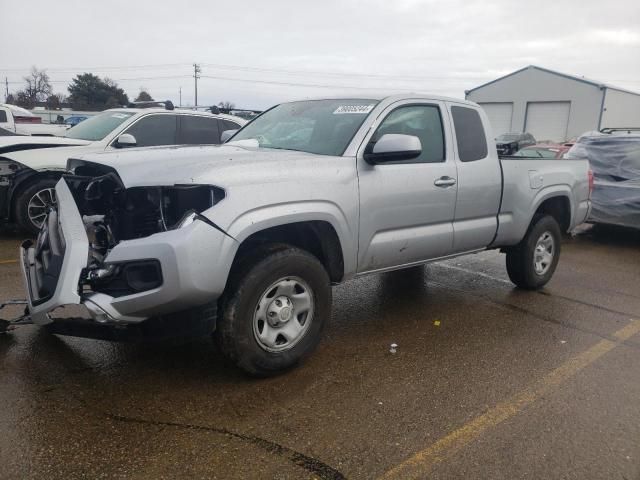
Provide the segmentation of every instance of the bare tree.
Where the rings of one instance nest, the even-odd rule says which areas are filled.
[[[235,108],[235,104],[231,102],[227,101],[220,101],[218,105],[219,108],[225,110],[231,110]]]
[[[34,66],[33,66],[29,75],[24,78],[26,85],[24,92],[25,95],[32,104],[39,101],[45,101],[52,93],[52,89],[48,75],[45,70],[39,70]]]

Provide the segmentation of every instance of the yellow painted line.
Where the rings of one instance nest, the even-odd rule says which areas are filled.
[[[16,263],[19,261],[17,260],[0,260],[0,264],[9,264]]]
[[[566,362],[523,391],[503,402],[499,403],[489,410],[436,442],[427,448],[419,452],[388,471],[380,478],[384,479],[424,479],[434,466],[446,459],[474,440],[489,429],[496,426],[517,414],[535,401],[585,368],[616,347],[619,343],[604,339],[587,350],[570,359]],[[633,320],[628,325],[614,333],[613,337],[619,341],[623,341],[640,332],[640,321]]]

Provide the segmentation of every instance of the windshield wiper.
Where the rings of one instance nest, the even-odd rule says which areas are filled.
[[[308,153],[310,153],[304,150],[291,148],[280,147],[272,146],[266,146],[260,145],[260,148],[274,149],[283,150],[287,150],[301,152]]]

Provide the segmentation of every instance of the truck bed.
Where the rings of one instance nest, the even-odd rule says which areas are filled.
[[[535,157],[519,157],[505,156],[500,158],[503,182],[503,193],[500,206],[498,231],[493,246],[507,246],[517,244],[527,230],[529,222],[527,215],[534,204],[534,210],[550,195],[558,191],[558,186],[565,193],[565,197],[570,206],[571,216],[567,225],[577,225],[586,220],[590,209],[589,192],[589,162],[585,159],[543,159]]]

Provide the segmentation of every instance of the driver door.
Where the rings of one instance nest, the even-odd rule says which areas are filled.
[[[393,104],[382,113],[374,133],[362,143],[358,156],[358,167],[360,198],[360,215],[358,273],[389,269],[440,257],[451,253],[453,246],[453,226],[457,189],[457,170],[449,130],[445,128],[447,110],[441,102],[420,103],[407,101]],[[377,141],[383,134],[401,134],[417,136],[421,141],[422,151],[418,158],[382,164],[372,165],[364,160],[363,153],[368,144]]]

